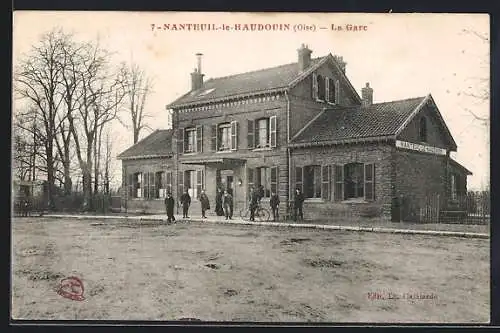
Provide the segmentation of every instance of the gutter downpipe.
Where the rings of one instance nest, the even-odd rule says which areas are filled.
[[[288,189],[287,208],[288,214],[291,214],[291,209],[290,205],[291,201],[291,178],[292,174],[291,161],[290,135],[290,100],[289,95],[287,90],[285,90],[285,96],[287,103],[287,151],[288,173]],[[289,216],[286,217],[289,218]]]

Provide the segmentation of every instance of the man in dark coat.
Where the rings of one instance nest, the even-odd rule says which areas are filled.
[[[215,211],[218,217],[219,216],[224,216],[223,203],[223,192],[222,188],[218,187],[217,189],[216,198],[216,204]]]
[[[191,198],[189,194],[187,188],[184,193],[182,195],[180,199],[180,202],[182,206],[183,210],[183,218],[189,218],[188,213],[189,208],[191,203]]]
[[[254,190],[253,186],[250,191],[250,221],[255,221],[255,211],[257,208],[260,201],[260,197],[258,193]]]
[[[224,191],[223,201],[223,205],[226,219],[232,219],[233,211],[233,198],[231,194],[226,190],[227,191]]]
[[[279,207],[280,202],[279,197],[275,192],[272,192],[270,200],[270,206],[272,211],[273,217],[273,221],[275,221],[279,219],[278,213]]]
[[[210,209],[210,205],[208,197],[205,192],[206,191],[202,190],[200,195],[199,198],[201,205],[202,214],[202,218],[207,218],[205,212]]]
[[[175,224],[174,209],[174,200],[171,194],[172,193],[168,193],[166,198],[165,199],[165,203],[167,215],[167,222],[170,223],[171,223],[173,220]]]
[[[297,188],[295,192],[294,205],[294,219],[296,220],[298,219],[303,220],[303,207],[304,197],[300,189]]]

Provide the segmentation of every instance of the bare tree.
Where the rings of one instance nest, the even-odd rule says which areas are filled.
[[[126,99],[126,118],[129,117],[133,135],[133,142],[134,144],[138,142],[140,133],[143,129],[147,129],[150,127],[145,123],[145,119],[149,116],[145,110],[146,103],[147,99],[153,88],[152,79],[148,77],[144,70],[137,65],[133,63],[125,67],[124,77],[127,92]],[[120,121],[127,128],[131,128],[126,122]]]
[[[70,36],[59,30],[54,30],[43,35],[38,44],[33,46],[31,51],[20,62],[15,71],[15,91],[19,97],[28,101],[35,107],[33,110],[37,115],[37,119],[40,125],[39,135],[44,147],[45,165],[47,174],[49,207],[53,209],[53,197],[55,189],[55,153],[54,148],[59,125],[61,118],[58,117],[58,113],[62,100],[58,90],[60,86],[61,78],[61,68],[57,65],[62,54],[61,46],[69,40]]]
[[[464,95],[471,97],[475,99],[480,103],[484,103],[489,101],[490,95],[490,82],[489,77],[484,77],[481,76],[477,77],[468,78],[468,81],[473,81],[468,88],[474,88],[478,92],[464,91]],[[487,34],[483,34],[473,30],[467,29],[463,29],[463,34],[471,35],[478,39],[485,44],[489,45],[490,39]],[[464,109],[472,116],[474,120],[478,121],[487,126],[489,123],[489,116],[480,115],[468,108]],[[481,67],[486,70],[489,69],[489,61],[483,60],[481,63]],[[486,54],[484,59],[489,59]]]
[[[110,54],[97,42],[85,43],[78,53],[78,61],[81,67],[78,71],[79,84],[77,88],[78,103],[77,112],[68,113],[68,118],[76,150],[77,157],[82,173],[83,191],[87,208],[92,194],[92,171],[95,171],[93,163],[98,163],[94,154],[100,129],[108,123],[115,119],[119,108],[125,95],[125,91],[123,83],[123,70],[112,70],[109,65]],[[98,178],[94,172],[94,182],[98,184]]]

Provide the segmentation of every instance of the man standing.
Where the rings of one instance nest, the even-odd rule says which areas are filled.
[[[202,218],[207,218],[205,214],[206,210],[208,210],[210,209],[210,205],[208,197],[206,194],[204,189],[202,189],[201,192],[199,199],[201,204],[202,216]]]
[[[166,199],[165,197],[165,203],[167,215],[167,222],[170,223],[173,221],[176,223],[175,221],[174,212],[174,200],[170,192],[167,195]]]
[[[294,205],[294,219],[296,220],[298,219],[303,220],[303,207],[304,197],[300,189],[297,188],[295,192]]]
[[[255,192],[253,186],[250,191],[250,205],[249,203],[250,209],[250,221],[255,221],[255,210],[257,209],[260,199],[260,197],[256,190]]]
[[[191,203],[191,198],[189,194],[187,188],[184,193],[182,195],[180,199],[180,203],[182,204],[183,212],[183,218],[189,218],[188,213],[189,208]]]
[[[279,206],[280,203],[279,196],[273,191],[271,195],[270,202],[270,206],[272,211],[273,217],[273,221],[277,221],[279,218],[278,214]]]
[[[226,190],[224,192],[223,200],[223,204],[226,220],[228,219],[232,219],[233,211],[233,198],[231,194]]]

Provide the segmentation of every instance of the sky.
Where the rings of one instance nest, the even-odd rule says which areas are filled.
[[[112,62],[134,61],[153,79],[154,89],[147,101],[146,108],[151,117],[146,120],[152,129],[168,128],[169,122],[165,106],[190,90],[190,74],[196,66],[196,53],[203,53],[202,70],[206,79],[266,68],[297,61],[297,50],[303,42],[313,51],[312,56],[317,57],[330,53],[342,56],[347,63],[346,74],[359,93],[367,81],[374,88],[374,103],[421,96],[432,95],[458,146],[458,151],[451,156],[474,173],[468,177],[468,189],[480,189],[489,185],[490,146],[489,133],[489,100],[481,100],[472,96],[482,94],[490,85],[479,80],[489,79],[489,43],[482,40],[489,37],[489,17],[485,14],[393,14],[287,13],[99,12],[55,12],[15,11],[13,23],[13,63],[39,40],[41,34],[55,28],[74,33],[76,38],[83,40],[100,40],[101,44],[113,53]],[[133,144],[132,132],[116,122],[113,128],[113,148],[115,156]],[[216,31],[174,31],[171,25],[180,23],[211,24],[220,29]],[[234,29],[245,24],[280,25],[290,30],[262,31],[243,31]],[[114,160],[115,185],[119,186],[121,169],[119,161]],[[348,26],[365,26],[367,29],[347,30]],[[170,24],[170,30],[156,29]],[[486,119],[481,122],[470,113]],[[226,31],[221,29],[224,24],[232,30]],[[331,28],[341,26],[342,32]],[[148,132],[142,132],[141,137],[147,136]]]

